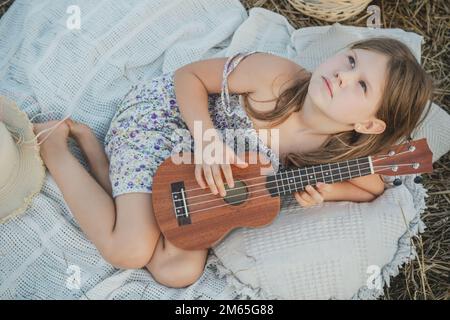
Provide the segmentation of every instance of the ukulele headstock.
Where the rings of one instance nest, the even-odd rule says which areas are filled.
[[[432,152],[427,144],[426,137],[418,140],[406,142],[406,143],[390,147],[382,152],[371,156],[373,165],[374,173],[391,176],[405,175],[408,174],[430,173],[433,171],[432,160]]]

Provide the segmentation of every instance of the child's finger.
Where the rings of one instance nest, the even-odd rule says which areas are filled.
[[[307,185],[305,189],[312,198],[315,203],[319,203],[323,202],[323,198],[320,194],[315,188],[310,185]]]
[[[219,165],[213,165],[212,168],[213,176],[217,190],[218,190],[220,195],[223,197],[227,196],[226,195],[226,193],[222,177],[222,174]]]
[[[233,160],[234,165],[235,165],[240,168],[245,168],[249,165],[247,164],[249,163],[245,162],[245,158],[241,158],[241,157],[235,154],[234,155],[234,162]]]
[[[236,154],[232,148],[227,145],[226,148],[227,148],[226,152],[227,162],[224,163],[227,164],[232,164],[240,168],[246,168],[248,165],[245,160],[245,154],[242,154],[242,158],[241,156]]]
[[[66,124],[70,127],[72,127],[74,124],[73,120],[70,118],[69,118],[65,120]]]
[[[299,192],[299,196],[307,202],[315,203],[313,202],[315,202],[311,195],[306,192]]]
[[[207,183],[210,189],[213,194],[217,194],[218,192],[214,179],[212,173],[211,166],[204,164],[203,167],[203,172]]]
[[[294,196],[297,201],[302,207],[306,207],[307,206],[307,202],[301,197],[299,192],[295,192],[294,195]]]
[[[195,177],[201,188],[204,189],[206,188],[206,182],[204,181],[202,171],[203,173],[202,166],[200,165],[196,165],[195,168]]]
[[[234,187],[234,183],[232,173],[231,166],[228,164],[222,164],[221,167],[226,180],[229,187],[232,188]]]
[[[319,192],[330,192],[331,190],[331,184],[327,183],[319,182],[317,185]]]

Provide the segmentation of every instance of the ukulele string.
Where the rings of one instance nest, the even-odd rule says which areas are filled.
[[[245,182],[252,180],[259,179],[263,179],[267,177],[266,175],[260,175],[260,176],[253,178],[239,180]],[[356,166],[367,165],[370,163],[355,163],[357,164],[347,165],[348,169],[349,168]],[[307,176],[311,173],[307,173],[305,174],[301,174],[297,176],[291,177],[288,178],[294,178],[303,177]],[[184,192],[200,190],[204,189],[200,187],[201,188],[196,188],[184,190]],[[313,174],[320,173],[322,173],[322,174],[327,171],[323,171],[322,164],[320,164],[321,170],[320,172],[318,171],[314,171]],[[177,192],[173,192],[173,194],[181,193],[181,191],[175,191]],[[364,158],[357,158],[359,159],[355,159],[355,160],[366,159]],[[334,168],[333,170],[336,169],[341,169],[339,168]],[[233,190],[237,190],[240,188],[237,188]],[[362,168],[358,168],[359,171]],[[205,195],[206,194],[202,194],[201,196]],[[330,166],[330,170],[332,170],[331,167]],[[303,169],[301,168],[296,168],[299,169]],[[349,161],[351,160],[347,160],[347,162]],[[287,178],[283,178],[283,179],[287,179]],[[252,186],[254,185],[250,185],[248,186]],[[281,174],[283,173],[278,173]],[[281,180],[276,180],[279,181]]]
[[[376,155],[377,157],[381,157],[379,158],[373,159],[372,162],[383,160],[396,156],[398,156],[405,153],[414,152],[414,150],[408,150],[407,148],[407,150],[397,153],[393,155],[386,154],[382,155]]]
[[[278,186],[267,188],[262,188],[248,192],[245,192],[246,195],[253,194],[254,194],[267,190],[279,189],[277,190],[280,191]],[[195,205],[205,204],[206,203],[216,201],[223,201],[222,198],[214,198],[216,199],[205,200],[207,201],[193,202],[188,205],[192,207]],[[190,214],[193,213],[200,211],[208,210],[216,208],[225,206],[239,202],[240,201],[234,201],[236,202],[232,202],[220,205],[198,210],[191,211]],[[267,194],[263,195],[252,198],[252,200],[257,198],[266,196],[270,196],[270,194]],[[234,195],[228,196],[228,198],[232,198],[238,196],[240,196],[240,194],[236,194],[238,195]],[[191,197],[188,197],[184,200],[188,200],[197,197],[195,196]],[[178,209],[183,208],[182,206],[175,206],[175,210]],[[411,164],[401,164],[398,166],[406,166]],[[374,168],[378,168],[386,166],[374,166]],[[255,184],[251,186],[255,186],[260,185],[262,184]],[[283,191],[287,191],[285,187],[283,187]],[[292,192],[291,188],[289,187],[289,191]],[[183,216],[181,215],[175,215],[178,216]],[[211,194],[213,193],[209,193],[209,195]],[[386,169],[381,169],[384,170]]]
[[[308,177],[311,173],[296,175],[295,175],[291,177],[285,177],[281,176],[281,179],[277,179],[276,182],[278,186],[278,182],[283,182],[283,184],[285,180],[291,179]],[[265,179],[263,182],[251,184],[236,188],[233,188],[233,190],[238,190],[243,189],[249,187],[253,187],[258,186],[263,184],[267,184]],[[205,196],[214,195],[214,193],[210,192],[208,193],[204,193],[194,196],[187,197],[186,200],[190,200],[194,198],[205,197]],[[260,176],[258,177],[249,179],[239,180],[241,181],[245,181],[257,179],[264,179],[267,177],[265,176]],[[184,190],[186,194],[190,191],[202,189],[203,190],[202,188],[196,188],[192,189]],[[350,171],[350,175],[354,172],[359,172],[360,174],[360,168],[359,168],[352,171]],[[336,178],[339,178],[338,174],[333,174],[335,175],[331,175],[331,177],[336,176]],[[173,194],[181,193],[183,191],[177,191],[172,193]],[[320,172],[315,172],[311,174],[315,174]],[[323,177],[323,171],[321,171],[322,175]],[[264,188],[260,190],[264,190],[266,188]],[[205,202],[208,202],[212,200],[209,200]],[[352,166],[348,166],[349,168]],[[198,202],[201,203],[203,202]]]
[[[372,159],[372,164],[377,161],[383,160],[387,158],[388,157],[393,157],[387,154],[385,155],[380,155],[380,157],[384,157],[385,158]],[[251,178],[242,180],[241,181],[246,182],[252,180],[264,178],[268,177],[266,176],[258,176],[260,177]],[[202,190],[204,189],[200,187],[184,190],[186,193],[191,191]],[[351,167],[358,166],[358,170],[360,169],[359,166],[363,164],[355,163],[357,164],[348,165],[349,169]],[[406,150],[395,155],[397,156],[407,152],[411,152],[410,150]],[[298,176],[294,176],[294,179],[295,178],[306,176],[310,173],[308,173],[305,175],[302,174]],[[210,194],[204,194],[196,196],[193,197],[195,197],[208,195],[213,193],[208,193]],[[174,194],[181,193],[181,191],[180,191],[172,193]],[[365,157],[356,159],[355,160],[361,159],[365,159],[367,157]],[[237,190],[240,188],[244,188],[245,186],[244,187],[240,187],[233,190]],[[352,161],[350,160],[346,160],[348,164],[348,161]],[[320,164],[320,165],[322,169],[322,164]],[[384,165],[388,167],[390,166],[388,165]],[[323,174],[323,171],[319,172]],[[405,164],[408,165],[410,164]],[[314,174],[316,173],[315,171]]]
[[[379,173],[380,171],[387,170],[391,169],[389,165],[388,164],[386,169],[386,165],[384,166],[374,166],[374,169],[377,169],[376,173]],[[189,205],[194,205],[207,203],[209,202],[221,200],[221,198],[217,199],[217,198],[214,199],[197,202],[193,202]],[[203,196],[215,195],[211,192],[209,193],[188,197],[184,200],[190,200]],[[235,188],[232,190],[237,190],[249,187],[252,187],[266,184],[266,180],[265,182],[250,185],[241,187]],[[288,179],[289,178],[284,178],[277,180],[278,181],[282,182]],[[408,166],[412,164],[410,164],[400,164],[397,166]],[[229,198],[239,196],[239,194],[235,195],[231,195],[227,197]],[[281,188],[277,185],[272,188],[269,189],[271,189],[275,188],[279,190]],[[258,191],[262,191],[267,189],[268,188],[263,188],[258,190]],[[283,190],[286,190],[286,186],[282,186]],[[291,189],[289,185],[287,186],[289,190],[290,191],[292,190]],[[174,192],[174,194],[176,193],[180,193],[178,192]],[[379,169],[377,168],[383,168],[381,169],[377,170]],[[294,177],[289,177],[292,178]],[[296,182],[295,185],[296,187]]]
[[[199,209],[193,211],[189,211],[189,215],[195,213],[203,211],[208,210],[214,209],[227,206],[236,203],[240,202],[238,201],[234,201],[236,202],[232,202],[219,205],[211,207],[200,209]],[[194,204],[198,204],[208,202],[220,200],[222,201],[222,198],[217,198],[219,199],[214,199],[198,203],[190,204],[189,205],[190,207],[194,205]],[[264,194],[264,195],[257,196],[252,198],[252,200],[259,198],[265,197],[269,197],[272,195],[268,194]],[[266,188],[262,188],[262,189],[255,190],[254,192],[247,192],[247,194],[250,194],[258,192],[264,190],[266,190]],[[185,214],[175,214],[176,218],[177,217],[185,216]],[[181,208],[183,207],[175,207],[175,210]],[[405,164],[403,165],[407,165],[409,164]],[[270,188],[268,189],[272,189],[274,188]]]

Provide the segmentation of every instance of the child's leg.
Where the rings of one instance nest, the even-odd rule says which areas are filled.
[[[96,180],[110,196],[112,194],[112,189],[109,177],[109,162],[104,150],[103,146],[89,127],[81,123],[75,122],[69,118],[66,122],[70,129],[70,136],[75,139],[86,158],[92,174]]]
[[[146,267],[150,272],[156,281],[167,286],[174,287],[184,287],[193,283],[202,275],[207,257],[208,250],[198,250],[188,251],[177,248],[166,239],[161,234],[151,259]],[[108,160],[102,146],[90,128],[86,125],[69,120],[70,134],[77,142],[85,155],[93,175],[108,193],[111,194],[111,184],[109,178]]]
[[[95,135],[81,134],[81,127],[71,126],[63,123],[41,147],[41,154],[50,172],[61,190],[66,201],[71,211],[88,237],[96,246],[107,261],[116,266],[126,268],[139,268],[145,265],[157,281],[164,285],[171,287],[184,287],[193,283],[200,277],[203,272],[208,250],[187,251],[177,248],[161,236],[152,211],[151,197],[145,193],[135,193],[125,194],[117,197],[115,202],[104,190],[110,189],[109,179],[102,179],[106,173],[105,167],[98,164],[102,162],[102,155],[106,156]],[[106,181],[102,189],[98,184],[72,155],[68,150],[66,140],[69,133],[76,139],[85,154],[94,175],[100,183]],[[55,124],[55,122],[34,125],[36,133]]]
[[[173,245],[161,235],[156,247],[153,255],[146,267],[150,272],[156,281],[170,287],[180,288],[188,286],[197,281],[203,273],[208,253],[208,249],[196,250],[183,250]]]
[[[67,145],[67,138],[70,131],[67,123],[62,123],[41,146],[41,156],[61,191],[66,202],[82,229],[90,240],[94,243],[104,258],[113,265],[124,268],[139,268],[145,266],[150,260],[159,237],[160,232],[152,212],[151,196],[146,193],[133,193],[117,196],[115,203],[111,196],[103,189],[70,152]],[[56,124],[56,120],[42,124],[35,124],[34,128],[37,133]],[[44,133],[40,140],[47,136]]]

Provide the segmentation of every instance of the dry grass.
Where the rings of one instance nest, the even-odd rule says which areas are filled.
[[[12,3],[15,0],[0,0],[0,18]]]
[[[426,232],[412,240],[418,252],[418,258],[404,267],[398,276],[392,279],[390,288],[386,290],[384,299],[431,299],[446,300],[450,298],[449,282],[450,260],[450,154],[448,153],[434,164],[434,172],[430,174],[423,174],[424,186],[428,190],[427,209],[421,217],[427,226]],[[434,101],[449,113],[450,82],[448,61],[450,61],[449,52],[450,8],[447,0],[399,1],[378,1],[370,3],[378,5],[381,9],[383,28],[401,28],[408,31],[413,31],[423,36],[425,41],[422,54],[422,63],[424,67],[434,78],[436,88]],[[254,7],[261,7],[275,12],[285,16],[294,28],[330,24],[325,22],[306,16],[296,10],[285,0],[240,0],[247,10]],[[347,25],[364,26],[369,15],[364,11],[359,15],[341,23]],[[14,0],[0,0],[0,17]]]

